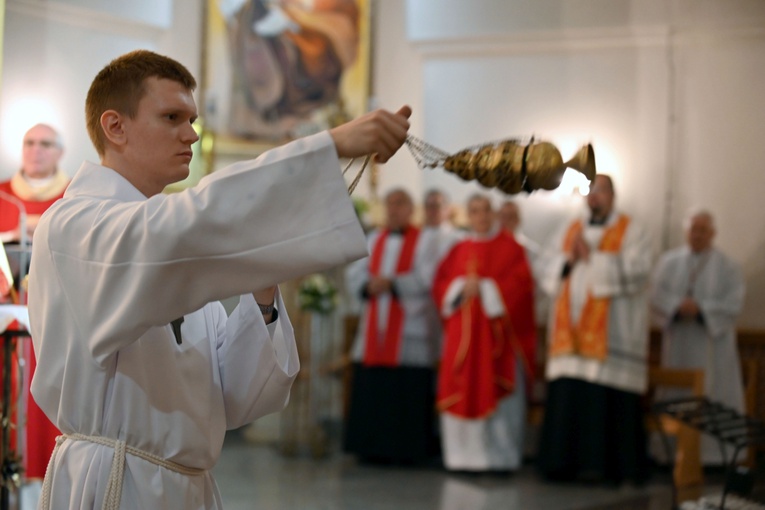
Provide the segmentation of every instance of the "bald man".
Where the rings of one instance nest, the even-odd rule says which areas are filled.
[[[36,124],[25,133],[23,140],[21,168],[10,180],[0,183],[0,240],[6,243],[19,241],[21,237],[19,215],[19,211],[12,197],[21,202],[27,215],[26,223],[28,238],[30,242],[40,216],[56,201],[62,197],[69,181],[68,176],[59,170],[58,164],[63,154],[63,147],[60,136],[54,128],[45,124]]]
[[[736,263],[713,245],[716,232],[714,218],[708,211],[699,210],[691,213],[685,223],[685,245],[666,252],[660,259],[653,274],[651,290],[651,306],[663,331],[663,363],[666,367],[701,369],[705,372],[705,393],[710,399],[744,413],[743,383],[736,339],[736,322],[743,305],[745,286],[741,271]],[[718,442],[710,437],[702,437],[702,462],[706,464],[722,464],[723,458]],[[730,448],[725,455],[732,455]]]

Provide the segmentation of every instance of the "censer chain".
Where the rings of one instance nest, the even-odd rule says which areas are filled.
[[[350,185],[348,191],[349,195],[352,194],[359,182],[370,160],[371,160],[372,154],[367,155],[361,168]],[[343,171],[343,175],[345,175],[354,163],[355,158],[351,160]]]

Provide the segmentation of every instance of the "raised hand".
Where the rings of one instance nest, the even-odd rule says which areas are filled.
[[[375,158],[377,162],[383,163],[396,153],[405,141],[409,127],[408,119],[412,112],[410,106],[403,106],[395,113],[381,109],[370,112],[349,122],[333,128],[329,132],[333,139],[339,157],[346,158],[354,158],[364,156],[368,154],[376,154]]]

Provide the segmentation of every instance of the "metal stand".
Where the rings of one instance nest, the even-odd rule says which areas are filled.
[[[745,448],[756,445],[765,444],[765,422],[747,416],[704,397],[689,397],[658,402],[653,405],[652,411],[657,415],[665,414],[717,439],[722,455],[723,461],[726,465],[726,481],[724,486],[719,508],[725,510],[725,501],[730,489],[730,483],[736,468],[739,453]],[[729,461],[726,457],[726,443],[733,447],[733,455]],[[671,452],[667,451],[668,458],[672,458]]]
[[[11,450],[11,432],[14,427],[12,420],[13,408],[11,404],[16,397],[12,390],[12,372],[13,362],[12,358],[16,345],[16,338],[29,336],[26,331],[7,330],[2,332],[3,352],[3,385],[2,410],[0,432],[2,436],[0,456],[0,510],[10,510],[10,493],[20,487],[23,467],[21,459],[17,452]]]

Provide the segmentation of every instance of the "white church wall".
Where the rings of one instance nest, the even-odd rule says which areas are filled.
[[[718,244],[745,268],[749,292],[740,322],[741,327],[765,328],[760,308],[765,297],[765,272],[761,254],[765,244],[765,231],[760,226],[763,216],[756,203],[765,186],[765,173],[762,169],[765,97],[758,91],[765,74],[765,4],[754,0],[729,1],[663,1],[541,0],[532,4],[496,1],[408,0],[407,5],[408,37],[422,60],[424,126],[423,139],[447,151],[506,137],[535,135],[558,145],[565,160],[580,143],[593,142],[599,171],[610,173],[616,182],[618,206],[647,224],[654,236],[656,252],[682,243],[681,221],[690,205],[710,207],[718,217]],[[517,198],[525,218],[524,233],[543,244],[563,219],[581,209],[581,197],[539,192]],[[439,170],[425,173],[423,186],[442,185],[460,202],[477,189]]]
[[[763,153],[765,97],[760,91],[765,74],[765,3],[759,0],[543,0],[530,2],[493,0],[373,0],[372,104],[392,109],[406,103],[413,107],[412,133],[447,151],[503,137],[534,135],[555,142],[567,158],[580,143],[593,142],[599,169],[614,174],[620,206],[646,222],[655,235],[657,251],[682,242],[681,219],[690,205],[706,205],[718,215],[719,244],[744,266],[749,289],[741,326],[763,328],[765,321],[758,308],[765,298],[765,230],[760,227],[759,193],[765,188],[765,173],[760,169]],[[84,98],[93,75],[115,56],[138,47],[157,50],[180,60],[198,76],[200,67],[202,0],[119,2],[88,0],[6,0],[2,85],[0,89],[0,178],[8,178],[19,166],[21,135],[34,122],[49,121],[61,129],[67,147],[61,167],[73,175],[83,159],[97,159],[87,137],[83,116]],[[475,189],[439,170],[420,171],[406,150],[379,167],[378,194],[401,185],[418,197],[428,186],[444,186],[458,202]],[[569,195],[537,193],[518,197],[526,220],[525,234],[544,241],[563,217],[581,208],[581,200]],[[355,193],[369,197],[369,184],[366,178]],[[19,108],[42,107],[38,116]]]
[[[61,168],[72,176],[84,159],[98,160],[87,135],[84,117],[84,102],[90,82],[100,69],[112,59],[128,51],[144,48],[170,55],[187,65],[195,74],[199,67],[201,0],[144,0],[133,2],[106,2],[94,0],[63,0],[43,2],[28,0],[6,0],[3,54],[3,71],[0,89],[0,178],[8,179],[19,167],[23,133],[37,122],[49,123],[61,131],[65,147]]]

